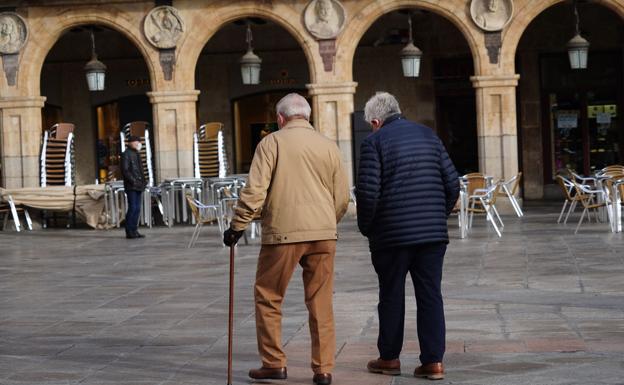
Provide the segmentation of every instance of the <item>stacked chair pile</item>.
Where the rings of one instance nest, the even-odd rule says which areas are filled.
[[[223,135],[223,124],[216,122],[204,124],[200,126],[198,131],[194,135],[194,178],[207,178],[214,177],[225,178],[227,171],[227,163]]]
[[[44,135],[40,159],[40,183],[42,187],[53,186],[70,186],[74,185],[75,179],[75,164],[74,137],[73,133],[74,129],[74,125],[70,123],[57,123],[49,130],[44,132]]]
[[[149,125],[147,122],[139,121],[134,121],[126,124],[120,132],[121,152],[125,151],[128,143],[127,141],[130,136],[135,136],[140,137],[142,145],[140,153],[142,161],[145,179],[149,187],[154,187],[154,175],[152,157],[151,145],[149,133]]]

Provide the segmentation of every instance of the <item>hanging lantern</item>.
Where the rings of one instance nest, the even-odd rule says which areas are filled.
[[[579,24],[579,17],[576,0],[574,2],[574,10],[576,21],[576,33],[574,37],[567,43],[567,47],[570,64],[572,69],[587,69],[589,42],[580,35]]]
[[[576,34],[567,44],[568,53],[569,57],[570,65],[572,69],[586,69],[588,60],[588,50],[590,45],[588,41],[579,34]]]
[[[95,44],[93,30],[91,30],[92,50],[92,56],[90,61],[85,65],[84,69],[86,73],[86,77],[89,91],[103,91],[105,88],[105,75],[107,67],[101,62],[97,59],[97,55],[95,51]]]
[[[408,17],[409,31],[409,42],[401,51],[400,57],[401,57],[403,72],[404,77],[419,77],[421,63],[422,51],[417,47],[413,43],[412,26],[411,13]]]
[[[248,47],[246,54],[240,59],[242,80],[243,84],[248,85],[256,85],[260,83],[260,75],[261,65],[262,59],[256,55],[253,51],[252,44],[252,34],[251,29],[249,24],[247,24],[247,36],[246,40]]]

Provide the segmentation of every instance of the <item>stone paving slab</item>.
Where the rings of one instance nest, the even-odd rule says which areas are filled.
[[[195,249],[184,248],[193,230],[188,225],[171,228],[146,229],[147,239],[130,241],[123,238],[123,230],[100,231],[51,229],[24,233],[0,232],[0,385],[54,385],[58,384],[119,385],[226,384],[228,251],[220,245],[216,228],[205,228]],[[456,218],[449,219],[452,240],[446,255],[443,286],[447,323],[447,378],[439,384],[624,384],[624,234],[610,234],[605,223],[585,224],[575,237],[573,225],[555,225],[559,205],[527,205],[525,219],[504,216],[503,238],[498,238],[481,217],[477,219],[468,239],[459,240]],[[365,239],[360,236],[352,218],[342,222],[336,262],[335,309],[337,333],[337,364],[334,384],[423,384],[429,381],[410,376],[418,361],[414,299],[410,281],[406,291],[406,340],[402,354],[403,374],[394,378],[366,373],[365,362],[377,356],[377,282]],[[256,352],[252,288],[259,245],[253,239],[250,245],[237,247],[235,322],[234,383],[248,384],[247,370],[260,364]],[[283,339],[289,360],[289,384],[312,384],[309,363],[310,346],[300,270],[294,275],[284,303]]]

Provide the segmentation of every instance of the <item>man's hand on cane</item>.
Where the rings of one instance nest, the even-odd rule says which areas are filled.
[[[233,228],[228,228],[223,234],[223,242],[226,246],[230,247],[235,245],[242,236],[244,232],[244,230],[238,231],[231,229]]]

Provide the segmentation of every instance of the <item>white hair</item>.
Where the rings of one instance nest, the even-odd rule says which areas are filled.
[[[307,120],[311,119],[310,118],[311,112],[311,108],[309,104],[306,99],[302,96],[296,93],[290,93],[282,98],[276,105],[276,113],[281,115],[285,118],[290,118],[294,116],[299,116],[303,117]]]
[[[374,96],[369,99],[366,104],[364,110],[365,120],[370,123],[373,119],[377,119],[382,122],[386,120],[390,116],[401,113],[398,101],[396,99],[392,94],[385,92],[377,92]]]

